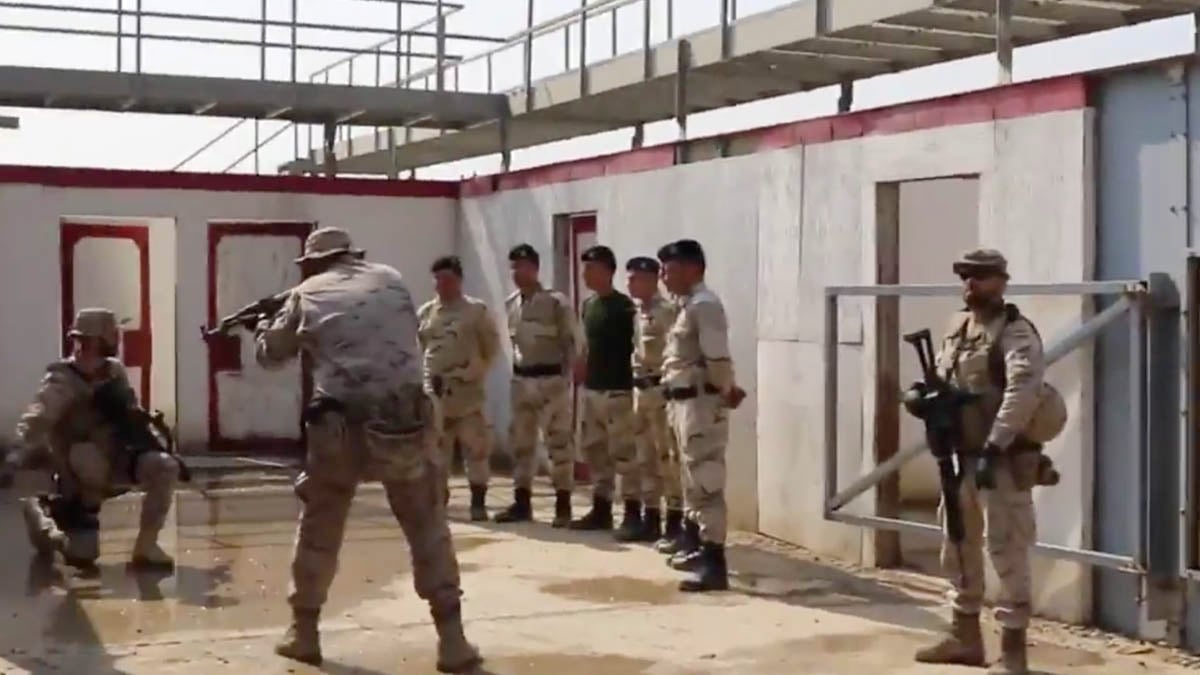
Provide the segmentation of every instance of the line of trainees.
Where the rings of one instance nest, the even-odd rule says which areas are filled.
[[[499,524],[533,520],[532,491],[539,434],[549,454],[555,528],[611,533],[618,541],[650,543],[682,572],[681,592],[709,592],[729,589],[725,487],[729,415],[747,395],[737,384],[724,305],[705,283],[706,253],[696,240],[682,239],[625,262],[627,295],[613,287],[619,263],[610,247],[595,246],[582,253],[583,279],[591,293],[578,314],[564,294],[541,286],[539,253],[529,244],[516,245],[508,254],[515,291],[504,302],[512,354],[510,446],[514,461],[512,502],[493,516]],[[306,663],[321,664],[319,617],[335,574],[351,501],[360,482],[379,482],[410,547],[415,590],[428,604],[437,632],[437,668],[444,673],[471,673],[483,660],[463,631],[459,568],[446,516],[454,447],[463,449],[473,522],[489,520],[486,501],[493,433],[485,414],[485,380],[501,354],[501,334],[486,303],[463,293],[463,268],[457,256],[440,257],[431,266],[437,297],[418,307],[399,271],[367,260],[344,229],[324,227],[309,234],[298,263],[303,280],[247,323],[254,330],[256,361],[266,369],[280,369],[304,354],[311,363],[313,394],[304,407],[307,459],[294,487],[301,504],[288,598],[293,617],[276,653]],[[957,506],[966,524],[964,539],[945,545],[942,557],[954,584],[952,632],[916,658],[929,663],[984,664],[979,618],[983,595],[983,536],[1002,583],[997,612],[1004,626],[1003,653],[993,673],[1026,673],[1025,634],[1030,605],[1029,550],[1035,538],[1031,490],[1046,462],[1027,430],[1039,411],[1045,365],[1036,328],[1003,299],[1008,265],[997,251],[976,250],[955,262],[966,304],[936,357],[942,376],[978,397],[963,414],[959,464],[965,467]],[[55,493],[25,500],[23,508],[30,540],[39,556],[59,555],[76,568],[94,564],[99,555],[98,514],[102,501],[136,483],[146,492],[133,563],[170,568],[175,562],[156,543],[182,466],[173,455],[127,441],[96,408],[101,393],[126,411],[139,409],[118,354],[119,332],[112,311],[81,310],[70,331],[72,354],[50,367],[17,429],[20,447],[6,458],[6,467],[42,467],[54,477]],[[571,406],[573,383],[581,385],[581,453],[592,471],[592,508],[577,518],[572,511],[575,459]],[[991,457],[986,486],[973,480],[973,457]],[[618,497],[623,509],[619,526],[613,512]]]

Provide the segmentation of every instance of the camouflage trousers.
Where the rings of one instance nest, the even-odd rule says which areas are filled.
[[[69,471],[60,476],[62,496],[67,498],[78,496],[87,507],[98,508],[113,490],[130,487],[133,481],[144,491],[140,517],[140,532],[145,536],[156,536],[164,527],[172,502],[179,475],[179,465],[172,456],[159,452],[140,453],[136,458],[119,454],[115,461],[110,453],[91,443],[79,443],[71,447],[68,461]]]
[[[675,441],[680,449],[686,513],[688,517],[700,525],[701,540],[724,545],[727,535],[727,509],[725,496],[726,476],[726,449],[728,442],[728,412],[718,396],[705,394],[692,399],[667,402],[668,421]]]
[[[490,477],[490,459],[493,441],[492,428],[480,409],[464,413],[444,412],[440,418],[439,442],[440,458],[448,476],[453,460],[456,443],[462,447],[468,482],[472,485],[487,485]]]
[[[295,491],[302,503],[292,565],[292,580],[288,601],[296,609],[318,610],[324,604],[337,569],[340,550],[351,505],[359,482],[382,482],[389,505],[409,544],[415,592],[428,603],[434,617],[458,610],[461,596],[459,568],[449,529],[439,468],[435,460],[436,436],[432,425],[412,431],[394,431],[373,423],[348,423],[340,413],[328,412],[307,426],[308,442],[306,468],[295,483]]]
[[[626,500],[642,500],[642,488],[634,433],[633,396],[629,390],[599,391],[584,388],[582,399],[582,417],[581,444],[592,474],[594,497],[611,500],[615,492],[617,475],[621,480],[621,497]]]
[[[952,584],[950,598],[954,611],[975,616],[981,611],[985,589],[984,544],[1001,584],[996,610],[996,618],[1005,627],[1018,629],[1027,627],[1030,618],[1032,589],[1030,565],[1030,549],[1036,541],[1036,524],[1031,489],[1017,489],[1007,457],[995,470],[995,489],[982,491],[976,487],[972,461],[962,462],[965,468],[959,497],[965,536],[961,547],[956,547],[944,536],[941,552],[941,563]],[[939,515],[945,533],[945,503],[939,505]]]
[[[640,469],[643,481],[643,501],[648,507],[657,508],[664,499],[667,510],[682,509],[683,499],[679,451],[667,421],[666,403],[662,396],[661,387],[634,390],[634,425]]]
[[[536,450],[539,430],[543,431],[545,442],[551,465],[551,479],[556,490],[572,490],[574,485],[574,460],[570,381],[562,375],[547,377],[513,377],[511,389],[512,416],[509,437],[514,460],[513,479],[517,488],[530,488],[536,471]]]

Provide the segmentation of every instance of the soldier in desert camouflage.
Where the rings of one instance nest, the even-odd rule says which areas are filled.
[[[420,341],[424,351],[424,375],[426,388],[438,402],[440,427],[439,445],[448,476],[456,442],[463,448],[471,495],[470,514],[472,521],[487,521],[486,496],[490,474],[489,462],[493,440],[492,428],[483,414],[485,399],[485,379],[500,350],[498,330],[489,310],[482,301],[464,294],[462,288],[463,269],[456,255],[436,259],[431,268],[438,297],[424,304],[418,312]]]
[[[580,340],[570,301],[561,293],[543,288],[539,280],[540,256],[532,246],[522,243],[509,252],[512,277],[517,290],[506,298],[509,335],[513,346],[512,413],[510,440],[515,465],[513,473],[515,492],[513,505],[496,515],[495,521],[503,523],[532,520],[531,500],[538,431],[543,430],[551,465],[551,477],[556,496],[553,527],[567,527],[571,520],[571,496],[574,484],[574,466],[570,369],[578,353]]]
[[[277,369],[304,352],[312,359],[314,394],[304,413],[308,444],[305,469],[294,485],[302,506],[292,566],[292,587],[288,598],[294,618],[285,638],[276,648],[278,654],[307,663],[322,662],[317,620],[336,571],[348,513],[359,482],[381,481],[392,511],[408,539],[415,591],[428,602],[438,635],[437,666],[441,672],[471,672],[483,660],[463,634],[459,569],[446,517],[443,475],[437,458],[434,404],[423,390],[416,309],[402,276],[391,267],[365,262],[345,231],[333,227],[311,232],[298,261],[305,279],[291,291],[281,310],[273,318],[260,322],[256,334],[256,358],[263,367]]]
[[[137,407],[137,398],[129,383],[125,368],[118,359],[119,328],[114,314],[107,309],[92,308],[79,311],[69,332],[73,347],[70,356],[49,366],[34,400],[19,421],[16,432],[21,444],[18,463],[31,462],[41,455],[58,474],[58,491],[54,498],[61,511],[34,497],[23,502],[23,510],[31,541],[38,552],[47,555],[60,550],[69,563],[78,567],[91,567],[99,555],[99,512],[104,499],[135,483],[144,491],[138,535],[133,548],[132,561],[135,566],[171,568],[175,561],[160,548],[156,540],[167,519],[181,467],[173,456],[155,451],[136,452],[117,443],[112,425],[104,419],[97,405],[97,392],[106,387],[120,406]]]

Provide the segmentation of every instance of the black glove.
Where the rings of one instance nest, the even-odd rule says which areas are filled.
[[[995,480],[995,467],[1003,451],[1000,447],[992,443],[987,443],[984,448],[982,453],[978,459],[975,477],[977,487],[981,490],[990,490],[995,489],[996,485]]]
[[[902,393],[902,402],[907,412],[911,415],[919,419],[924,419],[924,402],[927,390],[924,382],[917,381]]]

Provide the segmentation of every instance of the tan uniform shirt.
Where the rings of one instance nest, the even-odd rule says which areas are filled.
[[[106,374],[94,380],[89,380],[73,368],[71,360],[67,358],[48,367],[32,403],[28,406],[17,424],[16,433],[27,453],[44,449],[49,450],[59,459],[65,463],[71,444],[89,442],[105,445],[110,441],[110,430],[100,417],[92,402],[95,390],[114,379],[122,382],[131,404],[137,399],[129,384],[125,367],[116,359],[107,359]]]
[[[728,340],[728,325],[722,303],[714,293],[702,283],[692,289],[692,293],[676,297],[677,314],[668,334],[664,351],[663,385],[670,388],[703,387],[710,384],[724,396],[735,386],[735,376]]]
[[[676,317],[677,309],[675,305],[657,293],[648,301],[635,300],[637,311],[635,318],[634,349],[632,357],[633,374],[635,378],[661,375],[667,335]]]
[[[962,444],[965,450],[980,450],[986,442],[1003,449],[1009,447],[1029,422],[1038,405],[1039,394],[1046,368],[1041,341],[1031,324],[1021,316],[1010,322],[1003,311],[986,313],[961,313],[955,317],[938,353],[937,360],[941,373],[951,383],[969,392],[981,395],[980,401],[964,410]],[[989,354],[995,341],[1003,358],[1004,385],[997,381]]]
[[[311,355],[315,395],[335,398],[348,406],[377,403],[394,395],[408,385],[421,383],[421,362],[417,337],[418,329],[416,310],[409,291],[400,274],[389,266],[357,260],[344,260],[321,274],[310,277],[294,288],[280,312],[273,319],[260,323],[256,337],[256,359],[265,368],[280,368],[302,350]]]
[[[569,368],[571,363],[583,348],[578,326],[569,300],[560,292],[539,288],[525,296],[519,291],[512,293],[506,300],[509,333],[513,348],[513,367],[546,366],[558,366]]]
[[[481,408],[484,401],[484,381],[500,350],[498,329],[485,303],[478,299],[466,296],[447,303],[436,298],[424,304],[418,311],[420,343],[424,351],[423,372],[427,389],[439,395],[454,410],[466,412]],[[435,389],[435,377],[440,382]]]

